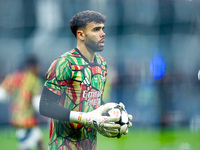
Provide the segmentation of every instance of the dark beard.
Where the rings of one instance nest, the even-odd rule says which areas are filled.
[[[86,35],[86,37],[85,44],[88,49],[93,51],[94,52],[99,52],[103,51],[104,46],[103,48],[103,46],[99,46],[99,42],[97,42],[97,43],[92,40]]]

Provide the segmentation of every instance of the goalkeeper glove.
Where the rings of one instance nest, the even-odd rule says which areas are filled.
[[[128,127],[129,129],[132,125],[131,121],[132,119],[132,115],[130,114],[128,114],[128,123],[121,126],[120,128],[120,132],[118,136],[116,137],[120,138],[122,135],[122,134],[126,135],[128,132]],[[125,105],[124,104],[120,102],[119,104],[126,112],[125,108]],[[123,118],[122,119],[123,121]]]
[[[121,126],[118,124],[113,123],[119,121],[120,118],[118,117],[102,116],[102,113],[113,107],[113,103],[107,103],[104,105],[102,105],[98,108],[90,112],[81,112],[71,111],[70,114],[70,122],[77,123],[86,126],[91,127],[95,129],[101,134],[104,136],[109,137],[116,137],[119,133],[120,130],[119,130]]]

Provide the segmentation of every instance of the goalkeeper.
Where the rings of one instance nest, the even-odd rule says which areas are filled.
[[[97,139],[97,132],[107,137],[119,137],[123,134],[127,133],[131,123],[123,128],[118,124],[112,123],[119,121],[119,118],[115,117],[102,116],[102,113],[112,107],[112,103],[105,104],[102,100],[103,92],[107,77],[107,64],[103,57],[96,53],[103,51],[105,39],[104,27],[105,17],[98,12],[87,10],[79,13],[73,16],[70,22],[70,28],[77,41],[77,47],[65,53],[53,61],[45,76],[46,78],[40,102],[40,113],[45,116],[52,118],[50,123],[49,150],[63,150],[76,149],[81,150],[96,149]],[[132,118],[130,115],[130,122]]]

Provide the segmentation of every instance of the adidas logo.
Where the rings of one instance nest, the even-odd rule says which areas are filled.
[[[82,85],[86,85],[90,84],[90,83],[87,77],[82,81],[81,85],[82,83]]]

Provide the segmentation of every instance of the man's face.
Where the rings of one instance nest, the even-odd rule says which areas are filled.
[[[87,50],[92,50],[94,52],[98,52],[103,51],[105,39],[105,34],[103,30],[104,28],[104,24],[102,23],[98,23],[90,22],[92,23],[88,23],[86,27],[84,32],[85,34],[85,46],[89,49]]]

